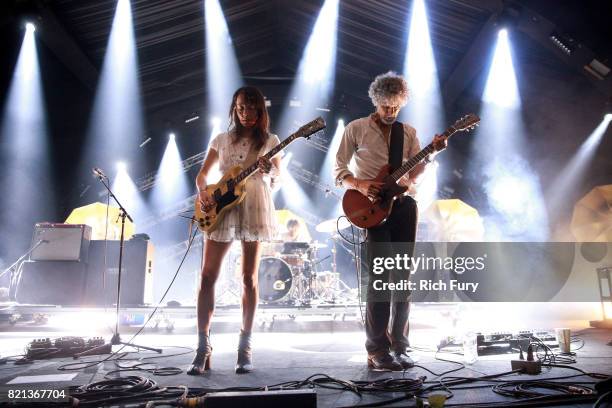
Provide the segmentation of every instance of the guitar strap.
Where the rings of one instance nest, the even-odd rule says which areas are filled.
[[[395,121],[392,125],[390,137],[389,152],[389,164],[392,172],[401,166],[403,161],[404,133],[403,125],[400,121]]]

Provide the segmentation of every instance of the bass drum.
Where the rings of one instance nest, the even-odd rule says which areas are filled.
[[[280,258],[272,257],[261,258],[259,265],[258,281],[259,293],[259,297],[263,302],[272,303],[286,301],[292,286],[292,274],[289,265]]]

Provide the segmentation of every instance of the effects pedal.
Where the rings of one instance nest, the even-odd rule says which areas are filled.
[[[86,340],[81,337],[61,337],[53,341],[50,338],[36,339],[29,343],[26,349],[25,359],[30,360],[65,357],[71,357],[76,354],[88,351],[105,344],[104,340],[100,337],[96,337]],[[111,344],[98,350],[97,349],[95,354],[107,354],[111,352]]]

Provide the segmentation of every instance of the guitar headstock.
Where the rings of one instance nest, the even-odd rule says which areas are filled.
[[[304,137],[308,139],[311,135],[325,128],[326,126],[325,120],[321,117],[317,117],[317,118],[309,122],[298,129],[298,131],[293,134],[294,138]]]
[[[452,126],[455,132],[460,131],[468,131],[473,130],[480,124],[480,118],[476,114],[470,113],[458,119]]]

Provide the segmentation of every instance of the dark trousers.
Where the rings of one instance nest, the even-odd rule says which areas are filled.
[[[392,296],[390,301],[375,301],[371,299],[367,300],[365,326],[367,339],[366,344],[366,349],[370,355],[391,350],[403,352],[409,345],[408,336],[409,324],[408,320],[409,314],[409,304],[407,296]],[[367,230],[367,243],[376,242],[415,242],[418,213],[416,201],[407,195],[395,201],[391,214],[385,223],[376,227]],[[369,248],[364,259],[367,263],[367,269],[370,283],[374,277],[371,269],[372,258],[372,252]]]

